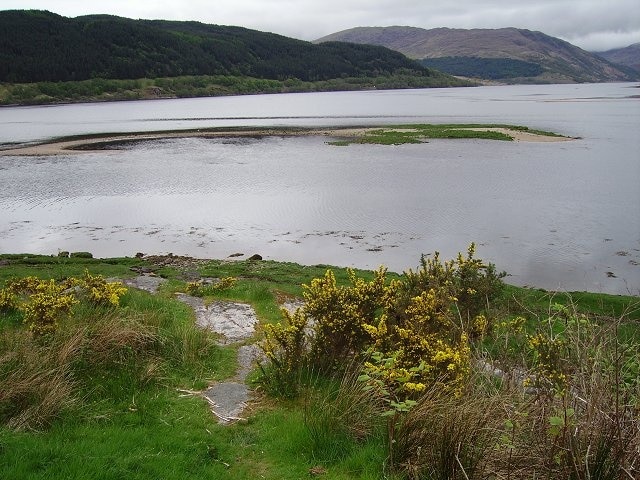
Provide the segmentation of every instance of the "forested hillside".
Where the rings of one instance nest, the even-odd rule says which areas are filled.
[[[44,11],[0,11],[0,81],[14,83],[86,80],[94,78],[123,79],[170,77],[192,75],[228,75],[280,80],[295,78],[304,81],[320,81],[343,77],[374,77],[383,75],[400,74],[427,77],[434,73],[399,53],[382,47],[331,42],[320,45],[239,27],[209,25],[196,22],[183,22],[136,20],[104,15],[68,18]]]

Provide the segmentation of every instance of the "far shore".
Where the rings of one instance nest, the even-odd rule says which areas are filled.
[[[99,151],[112,150],[114,146],[133,142],[137,142],[176,138],[200,138],[294,136],[321,136],[351,140],[355,142],[365,135],[383,130],[387,132],[405,132],[412,127],[406,125],[401,127],[395,126],[330,127],[318,128],[288,127],[277,128],[271,127],[243,128],[217,128],[193,130],[178,130],[168,131],[124,133],[115,133],[66,137],[35,144],[24,144],[10,146],[0,149],[0,155],[7,156],[48,156]],[[494,132],[502,134],[517,142],[559,142],[573,140],[573,138],[536,132],[501,126],[460,126],[455,129],[482,132]]]

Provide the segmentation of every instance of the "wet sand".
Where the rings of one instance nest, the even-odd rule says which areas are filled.
[[[0,155],[9,156],[49,156],[110,150],[110,144],[115,144],[175,138],[211,138],[285,136],[322,136],[352,139],[356,139],[372,131],[382,129],[403,131],[402,128],[376,126],[374,127],[344,127],[303,129],[289,128],[278,129],[270,128],[234,129],[221,129],[161,132],[127,133],[98,136],[90,136],[66,140],[62,139],[35,144],[13,146],[0,151]],[[531,142],[558,142],[572,140],[570,137],[550,136],[512,129],[490,127],[484,128],[467,128],[474,131],[493,131],[503,133],[511,137],[514,141]]]

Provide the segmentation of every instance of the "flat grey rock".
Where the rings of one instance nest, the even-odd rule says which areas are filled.
[[[304,305],[304,300],[300,299],[289,299],[280,305],[282,309],[283,308],[286,309],[290,314],[294,314],[295,312],[298,308],[302,308]]]
[[[244,382],[249,374],[254,368],[257,362],[266,360],[266,358],[263,352],[258,345],[254,344],[251,345],[241,346],[238,351],[237,360],[238,358],[238,370],[236,376],[237,381]]]
[[[220,423],[227,424],[240,419],[240,415],[246,406],[246,402],[249,396],[249,389],[245,384],[234,382],[217,383],[204,392],[204,396],[208,399],[214,413],[218,418]]]
[[[151,293],[156,293],[161,285],[167,281],[161,277],[146,275],[140,275],[136,277],[128,278],[123,280],[124,285],[131,287],[137,288]]]
[[[223,336],[223,343],[230,343],[243,341],[253,336],[258,319],[254,310],[250,305],[234,302],[218,301],[206,306],[201,298],[179,293],[177,299],[188,305],[194,310],[196,317],[196,324],[203,328],[209,329]],[[243,345],[238,348],[238,369],[236,375],[232,381],[217,383],[202,393],[210,405],[219,422],[226,425],[239,420],[249,398],[250,390],[243,382],[254,367],[256,360],[263,356],[261,349],[256,345]]]
[[[250,305],[234,302],[218,301],[206,306],[201,298],[179,293],[176,297],[181,301],[189,305],[193,308],[196,315],[196,322],[200,327],[209,329],[224,336],[226,343],[230,343],[242,341],[252,337],[255,331],[255,327],[258,321],[255,311]]]

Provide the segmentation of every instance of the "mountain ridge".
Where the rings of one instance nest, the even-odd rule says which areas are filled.
[[[511,77],[512,83],[574,83],[636,80],[637,76],[631,72],[565,41],[540,32],[512,27],[497,29],[458,29],[442,27],[428,30],[417,27],[393,26],[391,27],[357,27],[328,35],[313,42],[320,44],[329,41],[340,41],[361,44],[371,44],[385,46],[400,52],[413,59],[421,60],[428,66],[430,59],[456,59],[463,63],[472,63],[471,59],[508,60],[540,66],[540,73],[534,76]],[[479,78],[493,78],[489,76],[479,75]],[[448,73],[461,74],[444,69]]]
[[[625,66],[633,69],[638,72],[640,72],[640,42],[621,48],[612,49],[605,51],[591,52],[613,63]]]

